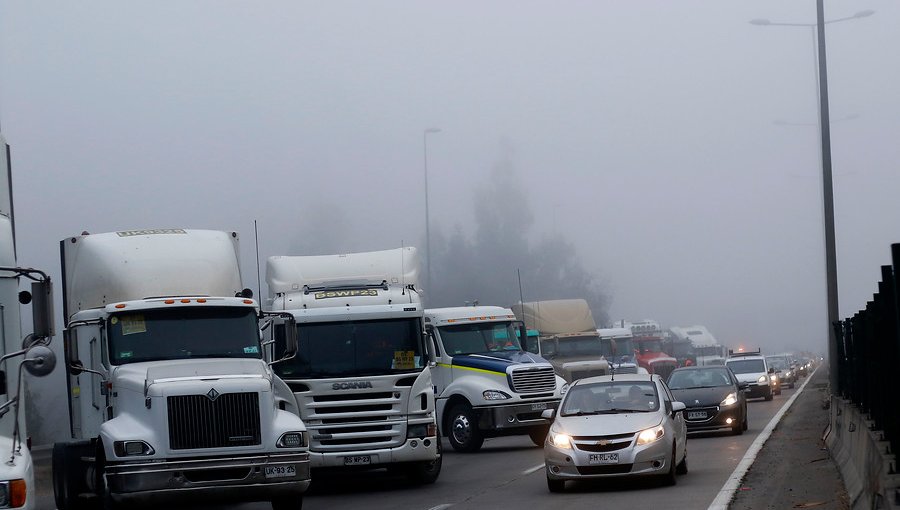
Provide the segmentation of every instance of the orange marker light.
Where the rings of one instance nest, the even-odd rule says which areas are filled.
[[[203,298],[195,300],[199,303],[205,303],[208,301],[205,299],[201,299]]]
[[[183,303],[189,303],[190,301],[190,299],[181,299],[180,302]]]
[[[121,303],[116,305],[115,304],[115,308],[120,309],[124,308],[128,305]]]
[[[10,494],[9,495],[9,505],[13,508],[18,508],[24,506],[26,499],[26,484],[24,480],[20,479],[16,479],[11,481],[9,485]]]
[[[246,299],[242,301],[244,302],[242,303],[247,304],[254,304],[254,301],[249,299]]]
[[[175,302],[176,301],[172,299],[168,299],[163,302],[166,304],[174,304]]]

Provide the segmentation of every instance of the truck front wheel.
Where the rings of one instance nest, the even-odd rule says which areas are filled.
[[[456,451],[465,452],[474,452],[480,449],[484,440],[484,436],[478,428],[478,419],[474,411],[469,405],[463,404],[458,404],[452,408],[449,423],[450,428],[448,436],[451,445]]]
[[[61,510],[85,510],[89,507],[87,498],[80,498],[78,494],[88,492],[85,465],[82,461],[78,447],[73,448],[63,443],[55,443],[52,452],[52,466],[54,494],[57,508]]]

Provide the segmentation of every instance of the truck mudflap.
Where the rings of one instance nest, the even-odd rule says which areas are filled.
[[[296,453],[169,461],[108,464],[105,468],[107,486],[112,500],[117,503],[129,503],[159,505],[171,502],[222,501],[262,501],[302,495],[310,484],[310,470],[308,453]]]
[[[547,409],[555,409],[559,406],[560,400],[541,400],[532,402],[474,408],[479,414],[478,427],[482,430],[500,430],[539,425],[549,425],[550,421],[541,417],[542,412]]]

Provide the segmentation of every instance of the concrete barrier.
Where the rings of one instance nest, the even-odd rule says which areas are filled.
[[[852,509],[900,509],[900,476],[897,472],[897,456],[889,451],[889,443],[884,440],[883,432],[874,429],[874,423],[861,413],[857,407],[847,400],[832,395],[831,402],[831,422],[826,438],[826,444],[842,476]]]

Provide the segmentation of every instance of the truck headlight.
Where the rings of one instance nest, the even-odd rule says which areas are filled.
[[[644,445],[649,444],[658,440],[664,436],[664,429],[662,425],[657,426],[649,429],[644,430],[639,433],[637,441],[637,445]]]
[[[114,452],[117,457],[143,456],[152,455],[156,452],[151,445],[144,441],[140,440],[128,440],[124,441],[114,441]]]
[[[763,375],[757,379],[757,383],[762,384],[766,384],[768,379],[767,380],[767,376]]]
[[[307,436],[307,432],[297,431],[283,433],[276,443],[276,447],[283,448],[300,448],[308,445]]]
[[[720,406],[725,407],[733,405],[737,403],[737,393],[732,393],[728,394],[725,398],[720,404]]]
[[[26,490],[25,480],[5,480],[0,483],[0,507],[5,508],[17,508],[25,506],[25,488]]]
[[[437,427],[435,423],[424,423],[426,424],[409,425],[407,428],[407,438],[424,438],[437,435]]]
[[[572,447],[571,437],[568,435],[560,432],[554,428],[551,428],[548,437],[549,444],[555,447],[563,449],[571,449]]]
[[[483,398],[488,401],[497,400],[503,400],[510,399],[511,396],[501,391],[497,390],[484,390],[483,393]]]

